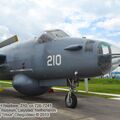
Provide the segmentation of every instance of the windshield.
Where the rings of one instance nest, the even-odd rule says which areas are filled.
[[[64,31],[56,29],[56,30],[45,31],[46,33],[54,39],[66,37],[69,37],[69,35],[64,32]]]
[[[45,43],[49,41],[56,40],[58,40],[60,38],[69,37],[69,35],[67,35],[64,31],[57,29],[56,30],[52,30],[46,31],[38,38],[38,42],[41,43]]]

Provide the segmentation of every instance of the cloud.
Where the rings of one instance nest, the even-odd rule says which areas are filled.
[[[46,29],[52,29],[59,28],[64,30],[70,34],[71,36],[78,37],[88,35],[88,37],[92,36],[92,38],[103,38],[103,34],[106,39],[108,38],[107,33],[109,36],[109,32],[111,29],[114,33],[114,37],[116,32],[116,28],[117,28],[117,32],[119,32],[120,22],[119,24],[120,2],[119,0],[90,0],[92,1],[86,0],[75,0],[77,1],[69,0],[10,0],[12,1],[6,0],[1,0],[0,3],[0,26],[2,26],[0,29],[0,38],[16,34],[23,40],[28,40],[38,35],[43,31]],[[104,29],[103,31],[99,31],[99,28]],[[80,33],[83,31],[84,29],[84,33]]]
[[[8,36],[11,36],[9,29],[5,26],[0,25],[0,40],[7,39]]]
[[[115,31],[120,30],[120,17],[117,18],[114,18],[108,19],[104,21],[100,22],[98,22],[96,26],[102,28],[106,29],[107,30],[117,30]]]

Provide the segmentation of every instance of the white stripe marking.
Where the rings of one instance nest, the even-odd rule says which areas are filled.
[[[116,97],[120,97],[120,94],[115,94],[105,93],[93,92],[89,92],[88,90],[88,93],[100,95],[103,95]],[[58,90],[70,91],[68,89],[64,88],[59,88],[53,87],[53,89]],[[79,90],[76,92],[81,92],[86,93],[86,91]]]
[[[22,69],[10,70],[10,72],[20,72],[29,71],[33,71],[31,68],[29,69]]]
[[[9,85],[13,84],[11,82],[1,81],[0,82],[0,83],[11,84]]]

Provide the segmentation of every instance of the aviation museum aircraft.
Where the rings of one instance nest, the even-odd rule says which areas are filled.
[[[56,86],[69,86],[69,91],[65,97],[65,103],[67,107],[71,108],[75,108],[77,105],[77,98],[74,92],[79,82],[80,78],[85,78],[99,76],[108,73],[111,69],[112,65],[118,65],[120,61],[115,59],[119,57],[119,54],[113,54],[112,50],[111,45],[105,42],[92,40],[84,38],[75,38],[71,37],[61,30],[57,29],[55,30],[51,30],[43,32],[40,37],[34,39],[23,43],[15,42],[19,40],[16,35],[0,43],[0,80],[12,80],[13,87],[19,92],[25,95],[30,96],[35,96],[43,94],[47,92],[51,87]]]

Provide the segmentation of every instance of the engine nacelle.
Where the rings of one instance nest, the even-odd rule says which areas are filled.
[[[15,75],[14,79],[13,77],[13,82],[12,83],[14,88],[19,92],[25,95],[30,96],[35,96],[43,94],[47,92],[49,88],[50,87],[44,86],[40,86],[39,81],[40,80],[35,80],[28,77],[28,76],[21,74],[17,74],[19,75]]]

